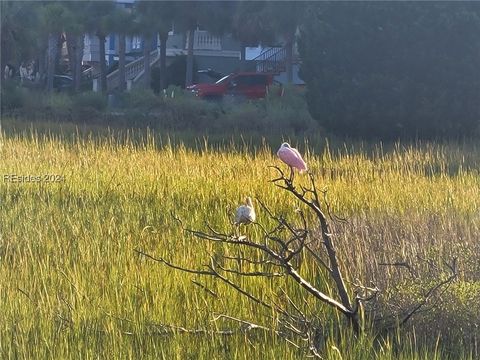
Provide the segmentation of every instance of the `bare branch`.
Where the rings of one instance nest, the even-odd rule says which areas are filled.
[[[217,298],[218,298],[218,295],[214,292],[204,285],[194,280],[191,280],[192,282],[193,283],[201,288],[211,295]]]
[[[285,188],[299,200],[305,204],[316,214],[321,226],[323,240],[330,262],[330,267],[332,270],[331,274],[337,286],[337,290],[344,306],[351,309],[351,304],[343,279],[337,259],[335,249],[331,237],[327,220],[320,208],[320,202],[313,174],[309,172],[309,176],[314,196],[314,200],[309,200],[299,193],[291,181],[283,176],[279,180],[273,181],[277,186],[279,181],[283,182]],[[277,171],[283,174],[277,167]]]
[[[306,315],[305,315],[295,303],[288,295],[284,289],[280,289],[282,293],[285,297],[289,303],[302,318],[304,322],[308,322]]]
[[[215,274],[214,272],[201,270],[190,269],[178,266],[171,263],[162,258],[157,258],[137,249],[133,250],[140,255],[144,256],[153,260],[164,264],[171,268],[189,273],[201,275],[205,275],[214,276]]]
[[[321,257],[317,254],[307,245],[305,245],[305,247],[314,258],[330,273],[332,272],[331,268],[325,263]]]
[[[265,259],[258,260],[254,260],[246,258],[239,256],[235,256],[237,257],[232,256],[220,255],[223,259],[229,260],[233,260],[237,261],[244,262],[256,265],[264,265],[281,266],[281,265],[273,261]]]
[[[230,320],[241,323],[242,325],[241,329],[244,331],[256,329],[261,329],[267,331],[274,331],[264,326],[260,325],[244,320],[239,319],[234,317],[223,314],[218,314],[216,315],[215,315],[212,321],[217,321],[220,319],[225,319]]]
[[[314,286],[301,277],[295,269],[291,265],[287,268],[287,272],[291,275],[294,280],[310,293],[318,299],[330,305],[339,310],[346,315],[350,315],[353,311],[342,304],[315,288]]]
[[[219,330],[197,329],[188,329],[184,327],[167,324],[151,324],[155,327],[161,330],[163,334],[173,333],[177,332],[198,335],[203,335],[201,334],[210,335],[215,335],[213,334],[222,335],[234,335],[236,332],[233,330]]]
[[[226,272],[236,274],[242,276],[248,276],[253,277],[257,276],[262,277],[281,277],[286,275],[283,273],[272,273],[256,271],[252,272],[244,272],[232,269],[225,268],[221,266],[218,262],[215,262],[216,266],[217,267]]]
[[[183,228],[183,223],[181,219],[180,219],[172,210],[170,214],[174,220],[179,223],[182,228]]]
[[[217,272],[214,268],[213,259],[212,261],[212,265],[210,265],[210,269],[214,272],[215,276],[248,298],[253,301],[269,309],[273,309],[273,307],[262,300],[256,297],[243,289],[238,285],[234,283],[230,280]]]

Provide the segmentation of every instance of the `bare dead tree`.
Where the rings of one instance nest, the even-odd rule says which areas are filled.
[[[322,335],[318,319],[302,310],[308,305],[306,298],[312,298],[341,313],[345,318],[354,335],[358,335],[362,330],[361,305],[376,299],[379,290],[375,285],[367,286],[356,283],[347,282],[344,277],[329,224],[329,219],[333,219],[325,195],[325,191],[318,190],[313,174],[308,172],[309,186],[297,186],[294,181],[294,172],[291,170],[288,176],[278,167],[273,167],[279,175],[270,182],[293,195],[314,217],[317,225],[310,225],[303,210],[296,210],[296,222],[276,214],[258,198],[259,204],[275,225],[268,229],[260,223],[251,224],[260,230],[261,235],[257,240],[244,235],[238,235],[237,231],[230,233],[219,231],[206,224],[207,231],[201,231],[185,228],[181,220],[174,216],[184,231],[191,234],[198,239],[223,245],[227,244],[230,248],[238,250],[236,256],[211,254],[209,261],[203,268],[193,269],[175,264],[161,257],[156,257],[137,249],[135,251],[139,254],[176,270],[196,275],[212,277],[224,283],[254,303],[275,313],[276,324],[275,328],[270,328],[224,314],[215,314],[214,321],[225,320],[239,322],[242,331],[259,330],[272,332],[280,336],[297,348],[307,350],[312,356],[321,358],[320,352]],[[282,289],[282,298],[288,306],[281,306],[273,300],[258,297],[241,286],[232,279],[240,277],[261,277],[270,278],[287,277],[295,282],[304,292],[303,303],[293,299]],[[334,295],[327,293],[300,274],[299,265],[304,255],[324,269],[335,289]],[[450,284],[456,276],[455,264],[450,267],[452,275],[436,284],[426,292],[424,298],[403,315],[400,321],[400,325],[405,323],[425,306],[433,296]],[[195,280],[195,284],[213,296],[218,297],[214,292]],[[399,266],[410,269],[405,263],[397,262],[382,265]],[[250,266],[261,270],[249,271],[243,269]],[[221,334],[234,333],[228,330],[222,330]],[[346,283],[352,283],[352,289],[347,288]]]

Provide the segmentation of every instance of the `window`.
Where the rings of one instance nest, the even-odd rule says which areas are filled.
[[[131,40],[131,49],[140,49],[141,47],[142,41],[141,37],[137,36],[133,36]]]

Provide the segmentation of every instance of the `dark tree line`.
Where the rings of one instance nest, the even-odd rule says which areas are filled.
[[[292,80],[291,66],[293,50],[296,42],[300,52],[301,74],[307,85],[307,98],[310,112],[328,131],[341,135],[376,138],[419,137],[458,137],[478,132],[480,113],[480,74],[478,70],[480,54],[480,4],[473,2],[299,2],[251,1],[152,1],[138,0],[132,11],[126,11],[111,1],[68,2],[64,1],[22,2],[2,1],[1,22],[1,68],[3,72],[7,63],[19,63],[24,59],[38,58],[39,72],[46,77],[46,89],[51,91],[61,43],[66,40],[76,91],[80,89],[81,69],[79,65],[83,52],[82,36],[86,33],[97,36],[102,46],[107,34],[118,34],[119,43],[119,64],[120,78],[124,78],[125,64],[125,36],[134,34],[142,36],[147,44],[158,34],[160,39],[160,72],[160,88],[166,88],[166,44],[172,23],[191,40],[197,25],[218,36],[230,31],[242,45],[242,59],[245,59],[245,47],[259,44],[276,45],[279,38],[286,48],[287,80]],[[193,77],[193,41],[187,41],[186,84],[191,84]],[[151,85],[150,54],[145,46],[145,87]],[[101,89],[106,92],[106,63],[102,60],[100,64]],[[105,47],[100,46],[100,58],[105,59]],[[125,81],[121,81],[120,89],[127,87]]]
[[[469,135],[478,128],[480,117],[480,3],[420,2],[330,2],[311,5],[301,31],[300,51],[303,62],[302,75],[307,84],[309,109],[312,115],[321,122],[326,129],[337,134],[364,137],[390,138],[403,137],[431,138],[436,137],[455,137]]]

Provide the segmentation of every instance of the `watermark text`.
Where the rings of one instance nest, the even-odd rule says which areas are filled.
[[[65,181],[65,176],[57,174],[40,174],[42,175],[36,174],[3,174],[3,182],[6,183],[60,183]]]

